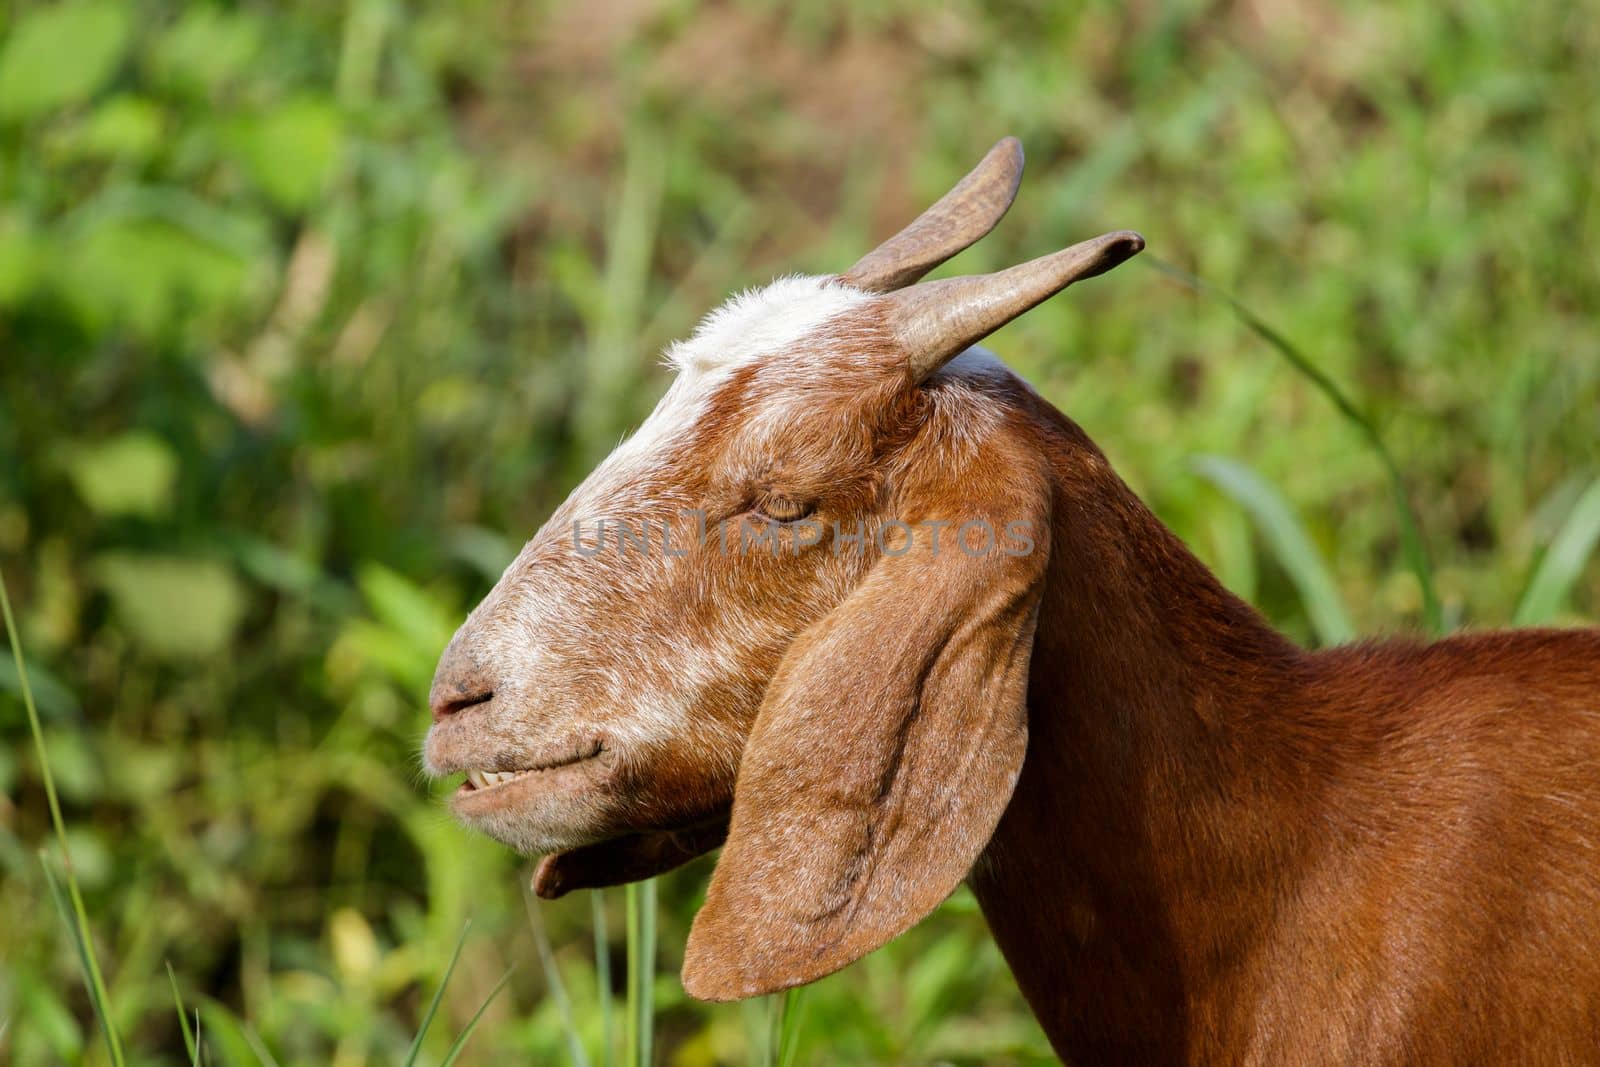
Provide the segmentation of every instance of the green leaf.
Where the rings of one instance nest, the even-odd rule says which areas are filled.
[[[209,98],[246,67],[259,51],[263,36],[261,19],[251,13],[224,12],[207,6],[191,6],[162,37],[155,48],[155,67],[163,81],[175,88]]]
[[[28,672],[33,696],[44,719],[57,720],[68,718],[79,710],[79,704],[71,689],[52,674],[37,664],[32,664]],[[15,694],[20,700],[22,693],[22,683],[14,663],[0,656],[0,689]]]
[[[61,149],[70,157],[128,161],[142,161],[149,158],[161,144],[165,116],[161,107],[147,98],[124,94],[102,104],[78,126],[64,135]]]
[[[73,865],[74,875],[82,889],[91,891],[103,889],[109,884],[116,870],[116,862],[104,836],[99,830],[89,825],[74,825],[68,827],[66,834]]]
[[[290,596],[305,599],[329,611],[346,613],[354,607],[354,597],[349,588],[324,572],[315,561],[262,538],[246,535],[232,535],[226,539],[233,558],[245,575],[265,586]]]
[[[292,211],[306,207],[324,189],[336,166],[342,138],[342,125],[337,111],[329,102],[314,97],[291,101],[260,115],[234,125],[231,139],[235,153],[249,175],[279,206]]]
[[[159,517],[170,512],[172,491],[178,470],[178,457],[166,442],[152,434],[135,431],[98,443],[69,445],[65,450],[66,468],[75,489],[93,511],[104,517],[124,516]]]
[[[19,304],[30,295],[42,272],[46,248],[43,236],[21,219],[15,216],[8,218],[0,217],[0,306],[13,306]]]
[[[365,563],[358,570],[357,582],[373,613],[388,631],[403,638],[414,654],[432,660],[443,650],[457,626],[456,613],[423,588],[394,571],[375,563]]]
[[[114,72],[127,47],[130,27],[128,8],[120,3],[76,3],[36,8],[23,17],[0,50],[0,118],[18,120],[31,118],[89,98]]]
[[[166,658],[206,657],[227,649],[246,606],[245,591],[231,569],[215,560],[123,552],[101,554],[93,563],[93,572],[112,599],[119,620],[130,635],[153,654]]]
[[[1251,469],[1233,460],[1216,456],[1200,456],[1193,461],[1194,469],[1248,512],[1296,587],[1317,635],[1324,644],[1338,644],[1354,639],[1355,632],[1328,568],[1302,525],[1281,495]]]
[[[34,975],[23,973],[17,983],[15,1002],[35,1039],[50,1049],[61,1062],[78,1062],[83,1052],[84,1038],[76,1020],[63,999],[67,991],[39,981]]]
[[[1596,479],[1581,495],[1534,572],[1516,609],[1513,621],[1518,627],[1545,624],[1563,608],[1600,540],[1600,479]]]
[[[426,693],[435,663],[456,629],[456,613],[420,586],[378,563],[364,563],[357,573],[357,582],[375,619],[349,619],[328,651],[328,671],[346,686],[357,678],[362,667],[375,667],[415,694]]]
[[[452,557],[472,565],[482,577],[491,583],[496,582],[517,555],[519,546],[501,534],[480,526],[465,526],[452,528],[447,534],[447,543]]]
[[[234,1064],[252,1064],[256,1067],[279,1067],[278,1062],[253,1028],[241,1020],[224,1004],[208,998],[202,998],[203,1016],[213,1049],[220,1046],[223,1055],[220,1062]]]
[[[111,217],[101,220],[70,241],[54,273],[54,283],[88,328],[99,330],[121,325],[144,337],[156,336],[175,322],[228,309],[242,301],[250,267],[241,257],[166,220]]]

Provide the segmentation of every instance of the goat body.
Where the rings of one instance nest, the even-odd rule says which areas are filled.
[[[679,375],[651,418],[586,480],[526,547],[451,641],[436,673],[425,762],[430,774],[467,774],[450,803],[461,820],[543,860],[535,884],[543,895],[649,877],[726,842],[686,947],[683,982],[693,996],[730,1000],[803,984],[840,969],[916,923],[968,877],[1023,992],[1062,1057],[1083,1064],[1551,1064],[1600,1062],[1600,632],[1542,630],[1303,652],[1227,591],[1129,491],[1086,435],[974,342],[1072,282],[1106,271],[1144,246],[1131,230],[1112,233],[994,274],[917,282],[929,269],[984,235],[1011,203],[1021,171],[1021,148],[1008,139],[917,221],[838,277],[792,277],[732,301],[668,354]],[[607,523],[640,536],[606,550]]]
[[[1307,654],[1285,640],[1222,586],[1130,492],[1078,428],[1039,400],[1016,398],[1016,431],[1049,457],[1060,497],[1074,503],[1057,521],[1028,688],[1030,749],[1013,798],[971,882],[1010,967],[1060,1053],[1078,1063],[1590,1063],[1600,1059],[1600,630],[1536,630],[1459,636],[1430,644],[1394,640]]]

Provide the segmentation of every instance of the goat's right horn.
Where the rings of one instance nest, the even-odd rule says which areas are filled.
[[[915,379],[920,382],[960,352],[1074,282],[1106,272],[1141,251],[1146,243],[1140,233],[1124,230],[1103,235],[993,274],[948,278],[909,287],[886,297],[891,330],[910,360]]]
[[[889,292],[909,285],[989,233],[1010,208],[1020,183],[1024,162],[1021,144],[1014,136],[999,140],[966,177],[901,231],[864,256],[840,277],[855,288],[873,292]]]

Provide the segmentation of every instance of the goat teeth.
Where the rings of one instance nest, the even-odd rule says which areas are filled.
[[[496,785],[519,779],[531,773],[533,769],[524,769],[509,771],[494,771],[475,769],[466,771],[466,777],[473,787],[477,789],[486,789]]]

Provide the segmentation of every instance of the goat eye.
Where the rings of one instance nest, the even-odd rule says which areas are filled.
[[[756,514],[777,523],[790,523],[799,521],[811,515],[815,508],[814,503],[802,502],[787,498],[774,496],[766,498],[753,509]]]

